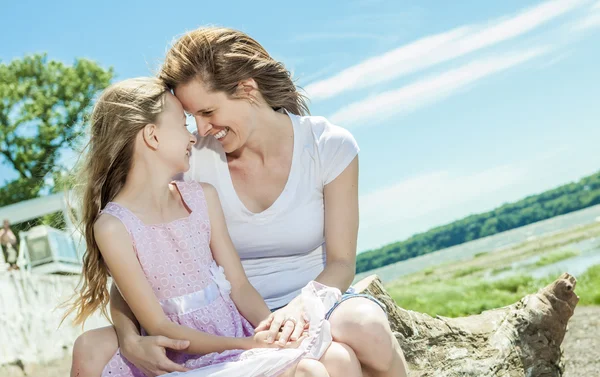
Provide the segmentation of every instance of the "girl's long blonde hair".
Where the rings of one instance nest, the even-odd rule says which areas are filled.
[[[290,73],[282,64],[271,57],[261,44],[246,34],[237,30],[219,27],[204,27],[189,32],[180,37],[169,50],[158,76],[171,89],[175,89],[179,85],[187,83],[194,79],[200,79],[211,91],[221,91],[233,97],[240,82],[251,78],[255,80],[261,94],[269,106],[275,109],[284,108],[295,115],[305,115],[309,113],[305,96],[299,92],[293,81]]]
[[[102,209],[117,195],[124,185],[128,174],[132,166],[135,141],[138,134],[147,124],[155,123],[165,104],[166,87],[159,80],[152,78],[135,78],[116,83],[106,89],[96,102],[91,116],[89,142],[75,176],[75,192],[80,198],[81,217],[80,228],[86,241],[86,249],[83,259],[83,267],[82,278],[73,302],[69,304],[63,320],[71,313],[76,312],[74,323],[83,325],[86,319],[99,308],[104,316],[108,318],[106,307],[109,301],[107,283],[109,272],[94,237],[94,225]]]

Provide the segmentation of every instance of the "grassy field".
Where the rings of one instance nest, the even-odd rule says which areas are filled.
[[[454,317],[480,313],[485,310],[501,307],[514,303],[527,294],[533,293],[556,279],[558,274],[535,280],[530,273],[533,269],[553,264],[559,261],[578,256],[580,252],[569,247],[573,243],[600,236],[600,224],[597,223],[523,243],[512,248],[476,255],[471,261],[446,264],[433,268],[429,268],[413,275],[408,275],[385,286],[400,307],[434,315]],[[576,276],[578,281],[576,292],[580,297],[580,305],[600,305],[600,264],[590,268],[583,274]],[[511,275],[498,280],[491,278],[500,273],[514,271]]]

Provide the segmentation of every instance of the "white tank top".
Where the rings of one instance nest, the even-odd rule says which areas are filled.
[[[292,121],[294,133],[294,147],[290,175],[283,191],[270,208],[260,213],[250,212],[240,200],[233,186],[225,154],[219,142],[211,136],[203,138],[199,137],[190,159],[190,169],[183,178],[212,184],[218,191],[229,232],[250,281],[258,291],[271,309],[283,306],[293,299],[308,282],[314,279],[323,271],[325,264],[324,217],[323,188],[343,171],[357,155],[359,148],[353,136],[345,129],[331,124],[324,117],[289,115]]]

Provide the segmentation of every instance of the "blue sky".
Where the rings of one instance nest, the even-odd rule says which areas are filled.
[[[228,26],[243,30],[262,43],[275,58],[285,63],[311,98],[311,111],[351,130],[361,147],[360,162],[361,227],[359,234],[359,251],[406,238],[415,233],[575,180],[600,170],[600,106],[600,0],[578,0],[475,2],[365,0],[282,2],[269,1],[251,2],[242,1],[216,2],[178,1],[175,7],[162,0],[90,2],[72,1],[34,2],[24,0],[3,5],[3,21],[0,25],[0,59],[4,62],[35,52],[48,52],[49,58],[71,63],[77,56],[92,59],[106,67],[113,66],[119,79],[150,74],[159,64],[170,40],[184,32],[206,24]],[[0,184],[13,175],[6,167],[0,166]]]

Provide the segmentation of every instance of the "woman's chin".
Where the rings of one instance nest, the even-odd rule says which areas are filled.
[[[222,142],[223,151],[224,150],[226,154],[232,153],[239,149],[238,146],[231,143],[227,143],[223,144]]]

